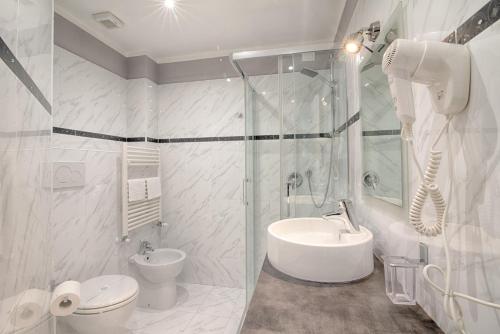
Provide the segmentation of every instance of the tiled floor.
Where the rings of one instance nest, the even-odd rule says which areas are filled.
[[[158,311],[147,309],[138,308],[134,313],[127,326],[133,334],[203,334],[207,333],[214,334],[237,334],[241,318],[245,305],[245,293],[243,289],[238,289],[192,284],[181,284],[178,288],[178,301],[176,306],[166,311]]]

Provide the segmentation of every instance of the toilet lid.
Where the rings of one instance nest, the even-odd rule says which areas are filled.
[[[122,275],[105,275],[93,278],[86,281],[81,284],[80,306],[78,308],[81,310],[95,309],[108,307],[122,302],[131,298],[137,294],[138,289],[138,285],[134,278]]]

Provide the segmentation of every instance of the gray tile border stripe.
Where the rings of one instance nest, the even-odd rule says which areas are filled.
[[[4,40],[0,36],[0,57],[9,68],[38,101],[49,114],[53,113],[51,105],[39,88],[7,45]]]
[[[362,131],[362,135],[365,136],[399,136],[401,132],[401,130],[400,129],[396,129],[394,130],[372,130]]]
[[[200,137],[189,137],[167,138],[137,137],[124,137],[104,134],[57,127],[53,127],[53,133],[108,140],[124,142],[146,142],[144,141],[155,143],[182,143],[205,142],[243,141],[246,137],[249,140],[280,140],[280,134],[246,136],[222,136]],[[331,133],[325,132],[319,133],[306,133],[284,134],[283,138],[287,140],[290,139],[306,139],[331,138]],[[345,123],[335,130],[335,134],[339,134],[345,130],[349,126],[355,123],[359,118],[359,112],[354,115]]]

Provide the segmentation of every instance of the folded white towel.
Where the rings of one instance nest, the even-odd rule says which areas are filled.
[[[128,180],[128,201],[131,202],[143,200],[147,199],[146,198],[146,180],[144,179],[130,179],[132,180]]]
[[[153,178],[148,178],[146,179],[147,189],[147,198],[149,199],[153,199],[161,196],[161,185],[160,180],[157,176]]]

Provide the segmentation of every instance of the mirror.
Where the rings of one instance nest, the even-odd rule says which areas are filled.
[[[400,2],[386,23],[383,22],[380,33],[375,42],[366,46],[361,54],[360,75],[361,106],[360,115],[362,122],[363,164],[362,177],[364,195],[368,195],[398,206],[402,207],[405,201],[403,194],[404,183],[403,181],[406,176],[404,170],[403,148],[400,136],[400,123],[395,114],[393,99],[390,93],[387,77],[382,71],[381,64],[383,54],[390,43],[395,39],[405,36],[404,25],[404,8]]]

